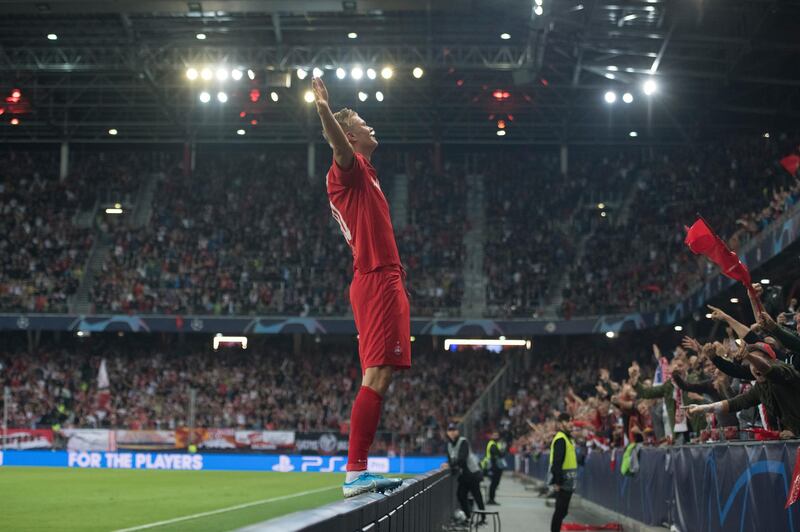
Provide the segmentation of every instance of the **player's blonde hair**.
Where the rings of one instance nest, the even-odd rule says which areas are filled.
[[[355,120],[358,115],[354,110],[347,108],[343,108],[333,114],[333,115],[338,124],[340,125],[346,134],[348,130],[354,124]],[[323,136],[330,145],[330,140],[327,136],[323,129]]]

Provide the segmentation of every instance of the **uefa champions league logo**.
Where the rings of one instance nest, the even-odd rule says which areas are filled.
[[[19,329],[27,329],[30,325],[29,319],[25,316],[21,316],[17,319],[16,324]]]
[[[203,330],[204,326],[203,320],[202,320],[198,318],[194,318],[191,322],[190,326],[191,326],[192,330],[196,331],[200,331]]]

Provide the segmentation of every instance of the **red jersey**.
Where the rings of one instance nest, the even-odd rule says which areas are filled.
[[[344,170],[334,161],[326,177],[327,192],[333,217],[337,222],[353,253],[354,269],[361,273],[367,273],[386,266],[402,266],[393,232],[388,203],[380,187],[375,168],[363,155],[356,153],[351,169]]]

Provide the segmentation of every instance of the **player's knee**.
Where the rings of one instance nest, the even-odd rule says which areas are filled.
[[[379,366],[366,369],[363,380],[363,385],[372,389],[382,396],[386,393],[392,381],[393,372],[394,368],[390,366]]]

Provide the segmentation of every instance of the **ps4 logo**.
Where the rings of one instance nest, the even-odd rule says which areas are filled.
[[[324,456],[300,456],[278,455],[278,462],[271,467],[272,471],[279,472],[290,472],[298,470],[302,472],[344,472],[346,469],[346,457],[340,456],[322,457]],[[388,473],[390,468],[389,458],[385,457],[368,458],[368,470],[377,473]]]
[[[289,456],[285,455],[280,455],[279,458],[278,463],[272,466],[272,471],[279,472],[290,472],[295,469]]]

